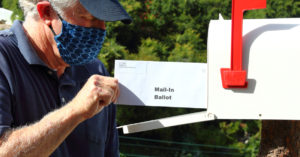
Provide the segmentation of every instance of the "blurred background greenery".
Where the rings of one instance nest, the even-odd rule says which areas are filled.
[[[206,48],[207,34],[210,20],[214,19],[218,19],[219,13],[226,19],[231,19],[231,0],[120,0],[133,19],[133,23],[129,25],[125,25],[120,22],[107,22],[107,37],[100,54],[99,58],[106,66],[109,72],[113,75],[114,65],[114,59],[142,60],[165,61],[198,62],[207,62]],[[260,141],[261,121],[247,121],[243,120],[227,121],[221,121],[216,121],[185,125],[139,133],[128,135],[123,135],[120,131],[120,149],[123,156],[167,156],[182,157],[199,156],[208,157],[245,156],[253,157],[257,155],[259,148]],[[183,114],[201,111],[197,109],[150,107],[118,106],[117,117],[118,125],[122,125]],[[249,11],[245,11],[244,18],[284,18],[299,17],[300,13],[300,0],[267,0],[267,9]],[[23,20],[23,16],[17,4],[17,0],[2,0],[2,7],[9,9],[13,11],[12,20],[18,19]]]

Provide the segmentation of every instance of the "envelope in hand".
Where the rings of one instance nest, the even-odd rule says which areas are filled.
[[[207,108],[207,65],[204,63],[193,63],[171,62],[138,61],[116,60],[115,63],[115,78],[119,79],[120,91],[120,96],[117,103],[118,104],[145,106],[179,107],[188,108]]]

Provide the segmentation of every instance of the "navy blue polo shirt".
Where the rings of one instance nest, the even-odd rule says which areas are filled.
[[[11,29],[0,31],[0,136],[8,129],[31,124],[38,121],[48,113],[66,104],[75,96],[91,75],[95,74],[104,75],[109,75],[102,63],[97,59],[87,65],[81,66],[72,66],[67,68],[62,76],[59,79],[55,71],[47,67],[45,63],[38,57],[36,52],[24,32],[21,21],[15,21]],[[57,149],[51,156],[54,157],[104,157],[102,156],[110,157],[119,156],[118,135],[116,128],[116,106],[112,104],[105,108],[98,114],[92,118],[78,125],[74,130]]]

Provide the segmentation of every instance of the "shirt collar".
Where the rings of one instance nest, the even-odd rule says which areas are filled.
[[[48,68],[48,66],[41,60],[37,54],[36,50],[33,47],[27,36],[24,31],[23,26],[23,22],[18,20],[15,20],[10,30],[15,34],[17,41],[19,50],[27,62],[32,65],[40,65]],[[82,66],[72,66],[67,68],[65,72],[69,70],[67,69],[71,70],[65,75],[69,75],[72,79],[80,81],[85,81],[89,78],[88,77],[90,74],[85,65],[80,65]]]
[[[37,54],[36,50],[33,47],[31,43],[25,33],[23,27],[23,22],[16,20],[13,24],[11,28],[11,31],[15,34],[17,41],[19,49],[21,53],[24,57],[26,61],[30,64],[35,65],[40,65],[48,67],[47,66],[42,60],[41,60]]]

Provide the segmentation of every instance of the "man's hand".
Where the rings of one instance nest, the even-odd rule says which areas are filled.
[[[68,104],[59,109],[49,113],[39,121],[28,126],[24,126],[17,129],[11,130],[4,134],[0,140],[0,157],[5,156],[39,156],[43,157],[50,156],[53,152],[72,131],[78,124],[100,112],[103,108],[116,100],[119,94],[118,81],[114,78],[97,75],[92,75],[73,100]]]
[[[92,75],[76,96],[70,103],[69,105],[74,105],[79,114],[83,115],[84,119],[87,119],[92,117],[96,114],[100,112],[103,108],[111,103],[116,101],[119,95],[119,93],[118,80],[114,78],[97,75]]]

